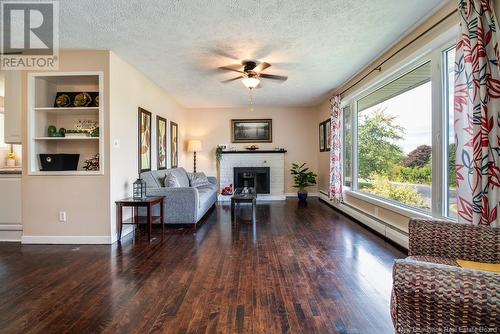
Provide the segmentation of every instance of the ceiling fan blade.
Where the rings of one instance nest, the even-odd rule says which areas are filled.
[[[239,76],[231,79],[221,81],[221,83],[226,83],[238,80],[243,78],[243,76]]]
[[[240,69],[242,69],[242,65],[236,64],[238,65],[234,64],[236,65],[230,65],[226,66],[218,67],[218,69],[223,70],[233,71],[236,72],[241,73],[245,73]]]
[[[271,66],[271,64],[264,62],[263,62],[258,65],[257,66],[257,67],[253,70],[257,72],[261,72],[263,71]]]
[[[284,81],[286,81],[288,77],[286,76],[275,75],[269,74],[260,74],[259,77],[264,78],[275,80]]]

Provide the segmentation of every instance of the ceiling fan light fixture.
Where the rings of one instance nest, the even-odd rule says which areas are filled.
[[[260,81],[258,78],[254,77],[247,77],[242,80],[243,85],[249,89],[253,89],[257,87],[259,85]]]

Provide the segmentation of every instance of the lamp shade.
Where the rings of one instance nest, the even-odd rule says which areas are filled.
[[[202,150],[202,144],[200,140],[189,140],[188,143],[188,149],[187,147],[188,152],[198,152]]]

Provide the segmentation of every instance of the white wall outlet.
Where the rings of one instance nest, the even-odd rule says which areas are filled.
[[[64,211],[60,211],[59,214],[59,221],[61,222],[65,222],[67,221],[66,212]]]
[[[113,144],[114,148],[119,148],[120,144],[120,143],[119,139],[114,139]]]

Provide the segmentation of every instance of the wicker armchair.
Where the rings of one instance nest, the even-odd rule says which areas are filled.
[[[500,326],[500,274],[489,272],[460,268],[456,262],[457,259],[493,263],[500,263],[500,229],[438,221],[411,219],[409,225],[409,258],[396,260],[393,269],[393,286],[391,302],[391,315],[397,333],[498,333]]]

